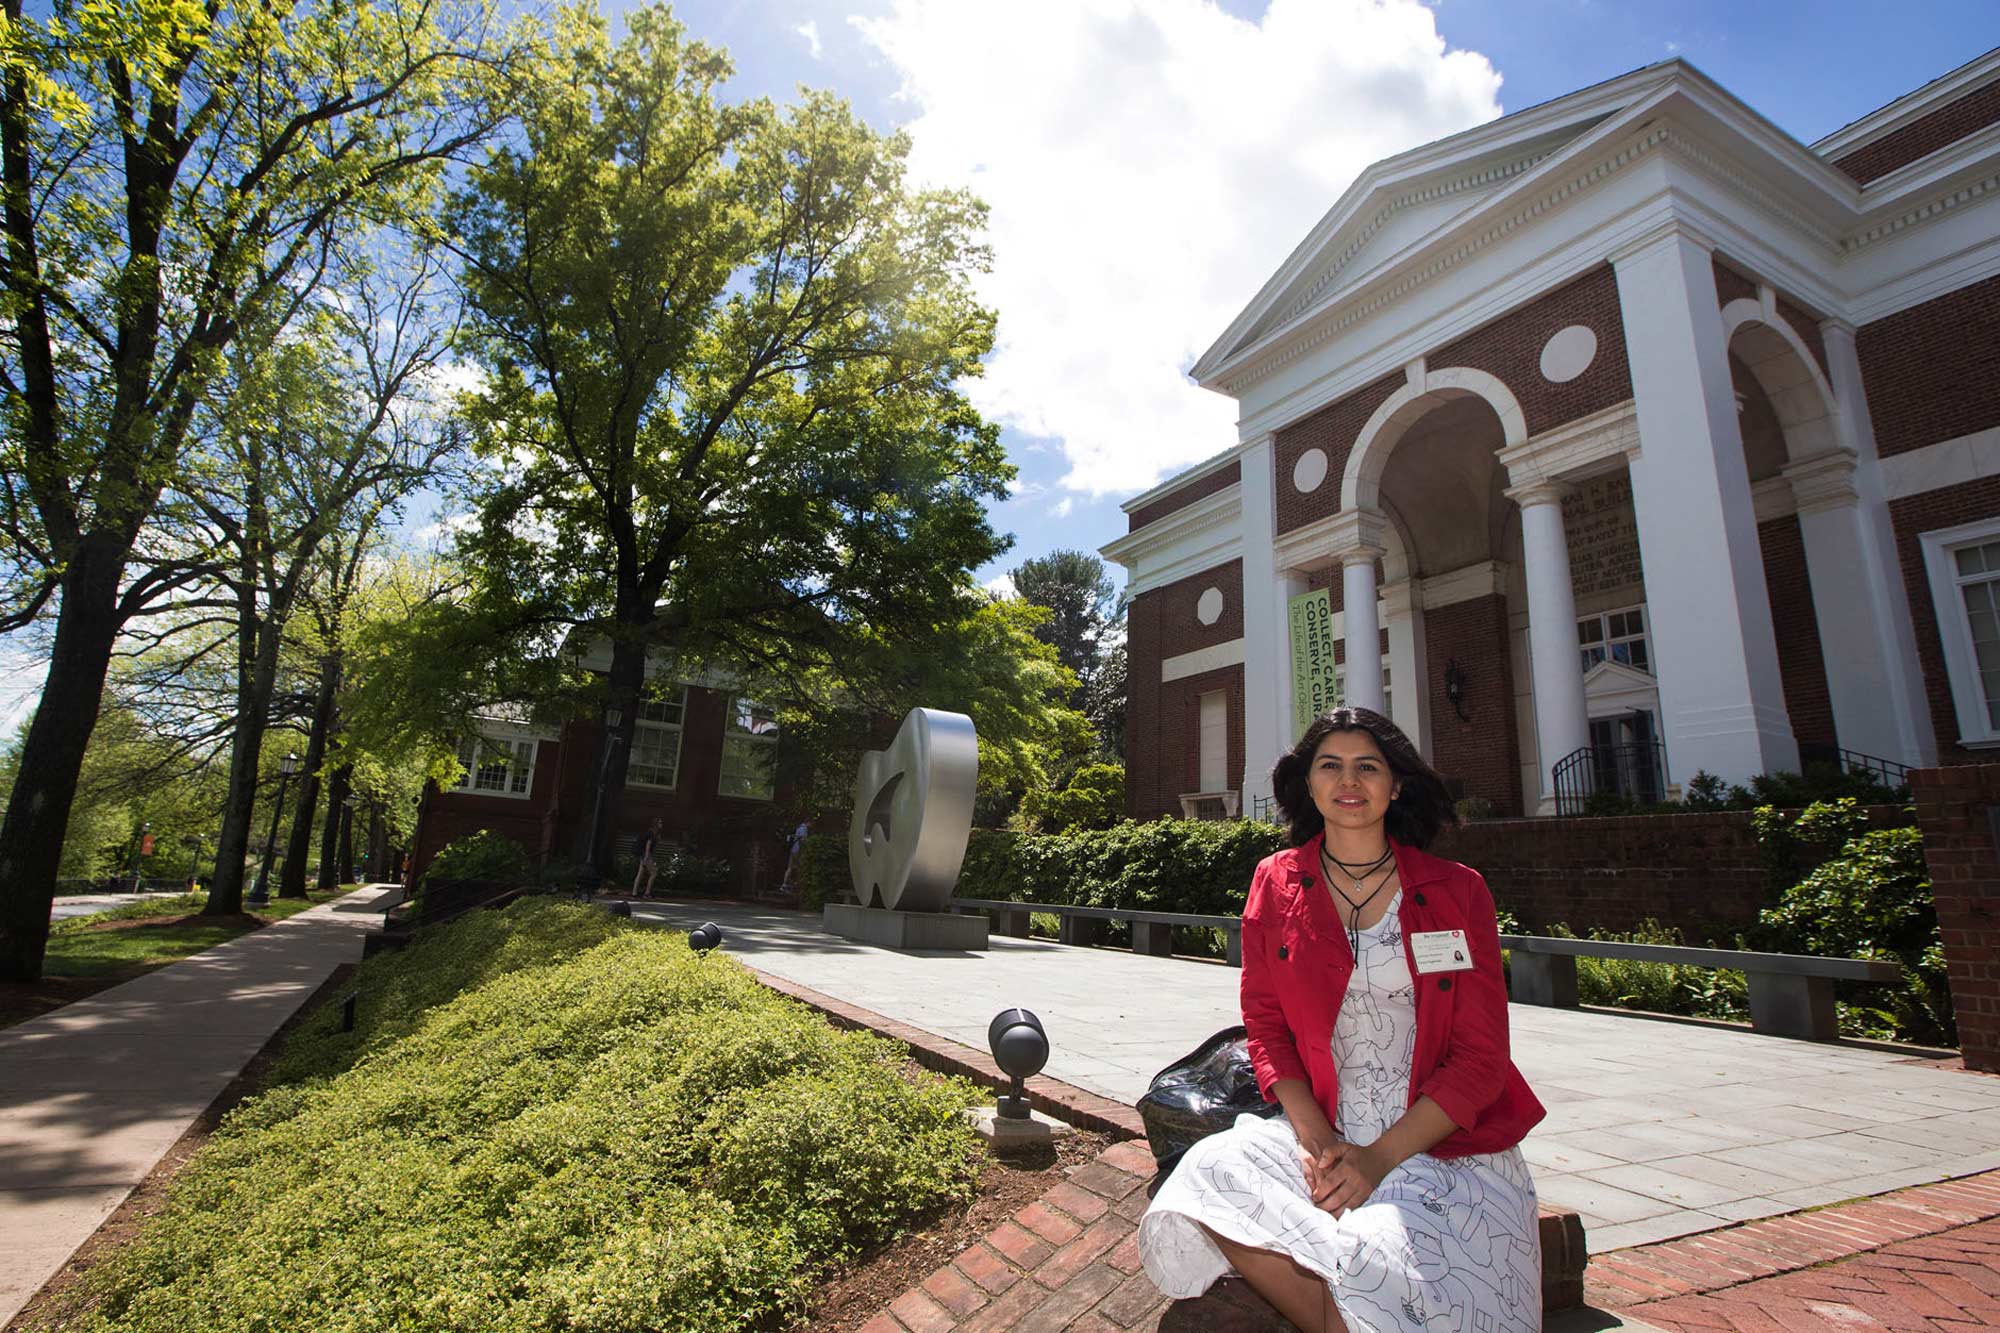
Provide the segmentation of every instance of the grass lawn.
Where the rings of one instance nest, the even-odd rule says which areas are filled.
[[[206,894],[152,899],[85,916],[69,918],[52,925],[45,954],[43,979],[35,983],[0,983],[0,1027],[41,1015],[72,1001],[192,955],[352,891],[351,885],[329,894],[314,894],[307,899],[275,899],[257,912],[214,917],[199,916]]]

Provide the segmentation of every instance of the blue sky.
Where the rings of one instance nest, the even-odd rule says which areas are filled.
[[[694,33],[729,50],[737,67],[732,93],[788,99],[800,83],[838,91],[877,127],[909,129],[920,175],[972,188],[991,204],[996,266],[984,294],[1001,314],[1001,342],[976,393],[1022,472],[1016,495],[993,508],[994,525],[1017,541],[979,577],[992,583],[1024,559],[1062,546],[1093,551],[1126,530],[1119,502],[1235,442],[1233,404],[1189,385],[1182,373],[1368,162],[1674,55],[1684,56],[1790,134],[1808,143],[2000,44],[2000,5],[1993,0],[1765,0],[1758,2],[1636,0],[1108,0],[684,0],[675,10]],[[11,729],[38,694],[44,667],[17,643],[0,645],[0,728]],[[605,0],[614,17],[632,5]]]
[[[2000,4],[1967,0],[1664,3],[1660,0],[1383,0],[988,0],[692,0],[676,10],[694,32],[731,50],[738,70],[733,90],[785,99],[799,83],[835,89],[876,126],[910,129],[920,174],[972,187],[992,204],[997,267],[987,294],[1002,316],[1001,341],[979,393],[1022,473],[1018,495],[994,509],[995,524],[1017,542],[981,581],[1059,546],[1094,550],[1126,530],[1119,502],[1235,441],[1232,404],[1190,386],[1181,375],[1362,166],[1377,158],[1675,55],[1686,58],[1786,131],[1808,143],[2000,43]]]

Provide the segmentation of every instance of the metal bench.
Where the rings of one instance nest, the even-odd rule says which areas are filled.
[[[1229,965],[1241,967],[1241,920],[1238,916],[1195,914],[953,897],[948,906],[963,914],[984,912],[991,916],[997,933],[1017,938],[1027,938],[1031,914],[1044,913],[1058,916],[1058,942],[1068,945],[1090,946],[1099,942],[1107,921],[1123,921],[1131,926],[1133,952],[1162,957],[1171,955],[1171,928],[1177,926],[1220,929],[1225,932],[1226,958]]]
[[[1834,981],[1894,982],[1902,975],[1901,964],[1894,962],[1710,948],[1538,936],[1501,935],[1501,947],[1510,951],[1509,996],[1513,1002],[1558,1007],[1577,1007],[1576,957],[1594,957],[1737,970],[1746,973],[1752,1029],[1760,1032],[1828,1041],[1838,1037]]]

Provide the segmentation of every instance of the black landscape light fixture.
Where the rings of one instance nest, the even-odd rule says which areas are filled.
[[[251,893],[246,900],[246,905],[263,906],[269,903],[268,876],[275,846],[275,839],[290,779],[297,772],[299,761],[296,753],[287,753],[280,764],[280,780],[278,793],[258,875]]]
[[[720,947],[723,941],[723,932],[717,924],[711,921],[703,924],[689,931],[688,942],[691,949],[699,956],[705,957],[708,952]]]
[[[1453,658],[1448,660],[1445,672],[1445,686],[1447,698],[1462,721],[1470,721],[1463,704],[1466,681],[1464,673]]]
[[[1015,1120],[1031,1119],[1031,1109],[1023,1080],[1040,1072],[1045,1066],[1049,1053],[1049,1045],[1042,1023],[1035,1014],[1023,1008],[1009,1008],[998,1013],[989,1024],[989,1048],[1000,1070],[1013,1080],[1010,1090],[996,1099],[999,1118]]]
[[[604,788],[608,774],[608,766],[616,731],[622,719],[622,711],[614,707],[603,712],[603,735],[600,750],[600,759],[595,779],[591,820],[588,828],[584,862],[578,873],[577,896],[586,901],[594,897],[602,883],[603,872],[596,862]]]

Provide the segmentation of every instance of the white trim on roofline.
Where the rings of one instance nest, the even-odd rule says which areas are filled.
[[[1977,89],[2000,74],[2000,47],[1995,48],[1835,131],[1810,145],[1812,151],[1830,159],[1860,149],[1910,124],[1943,105]]]

